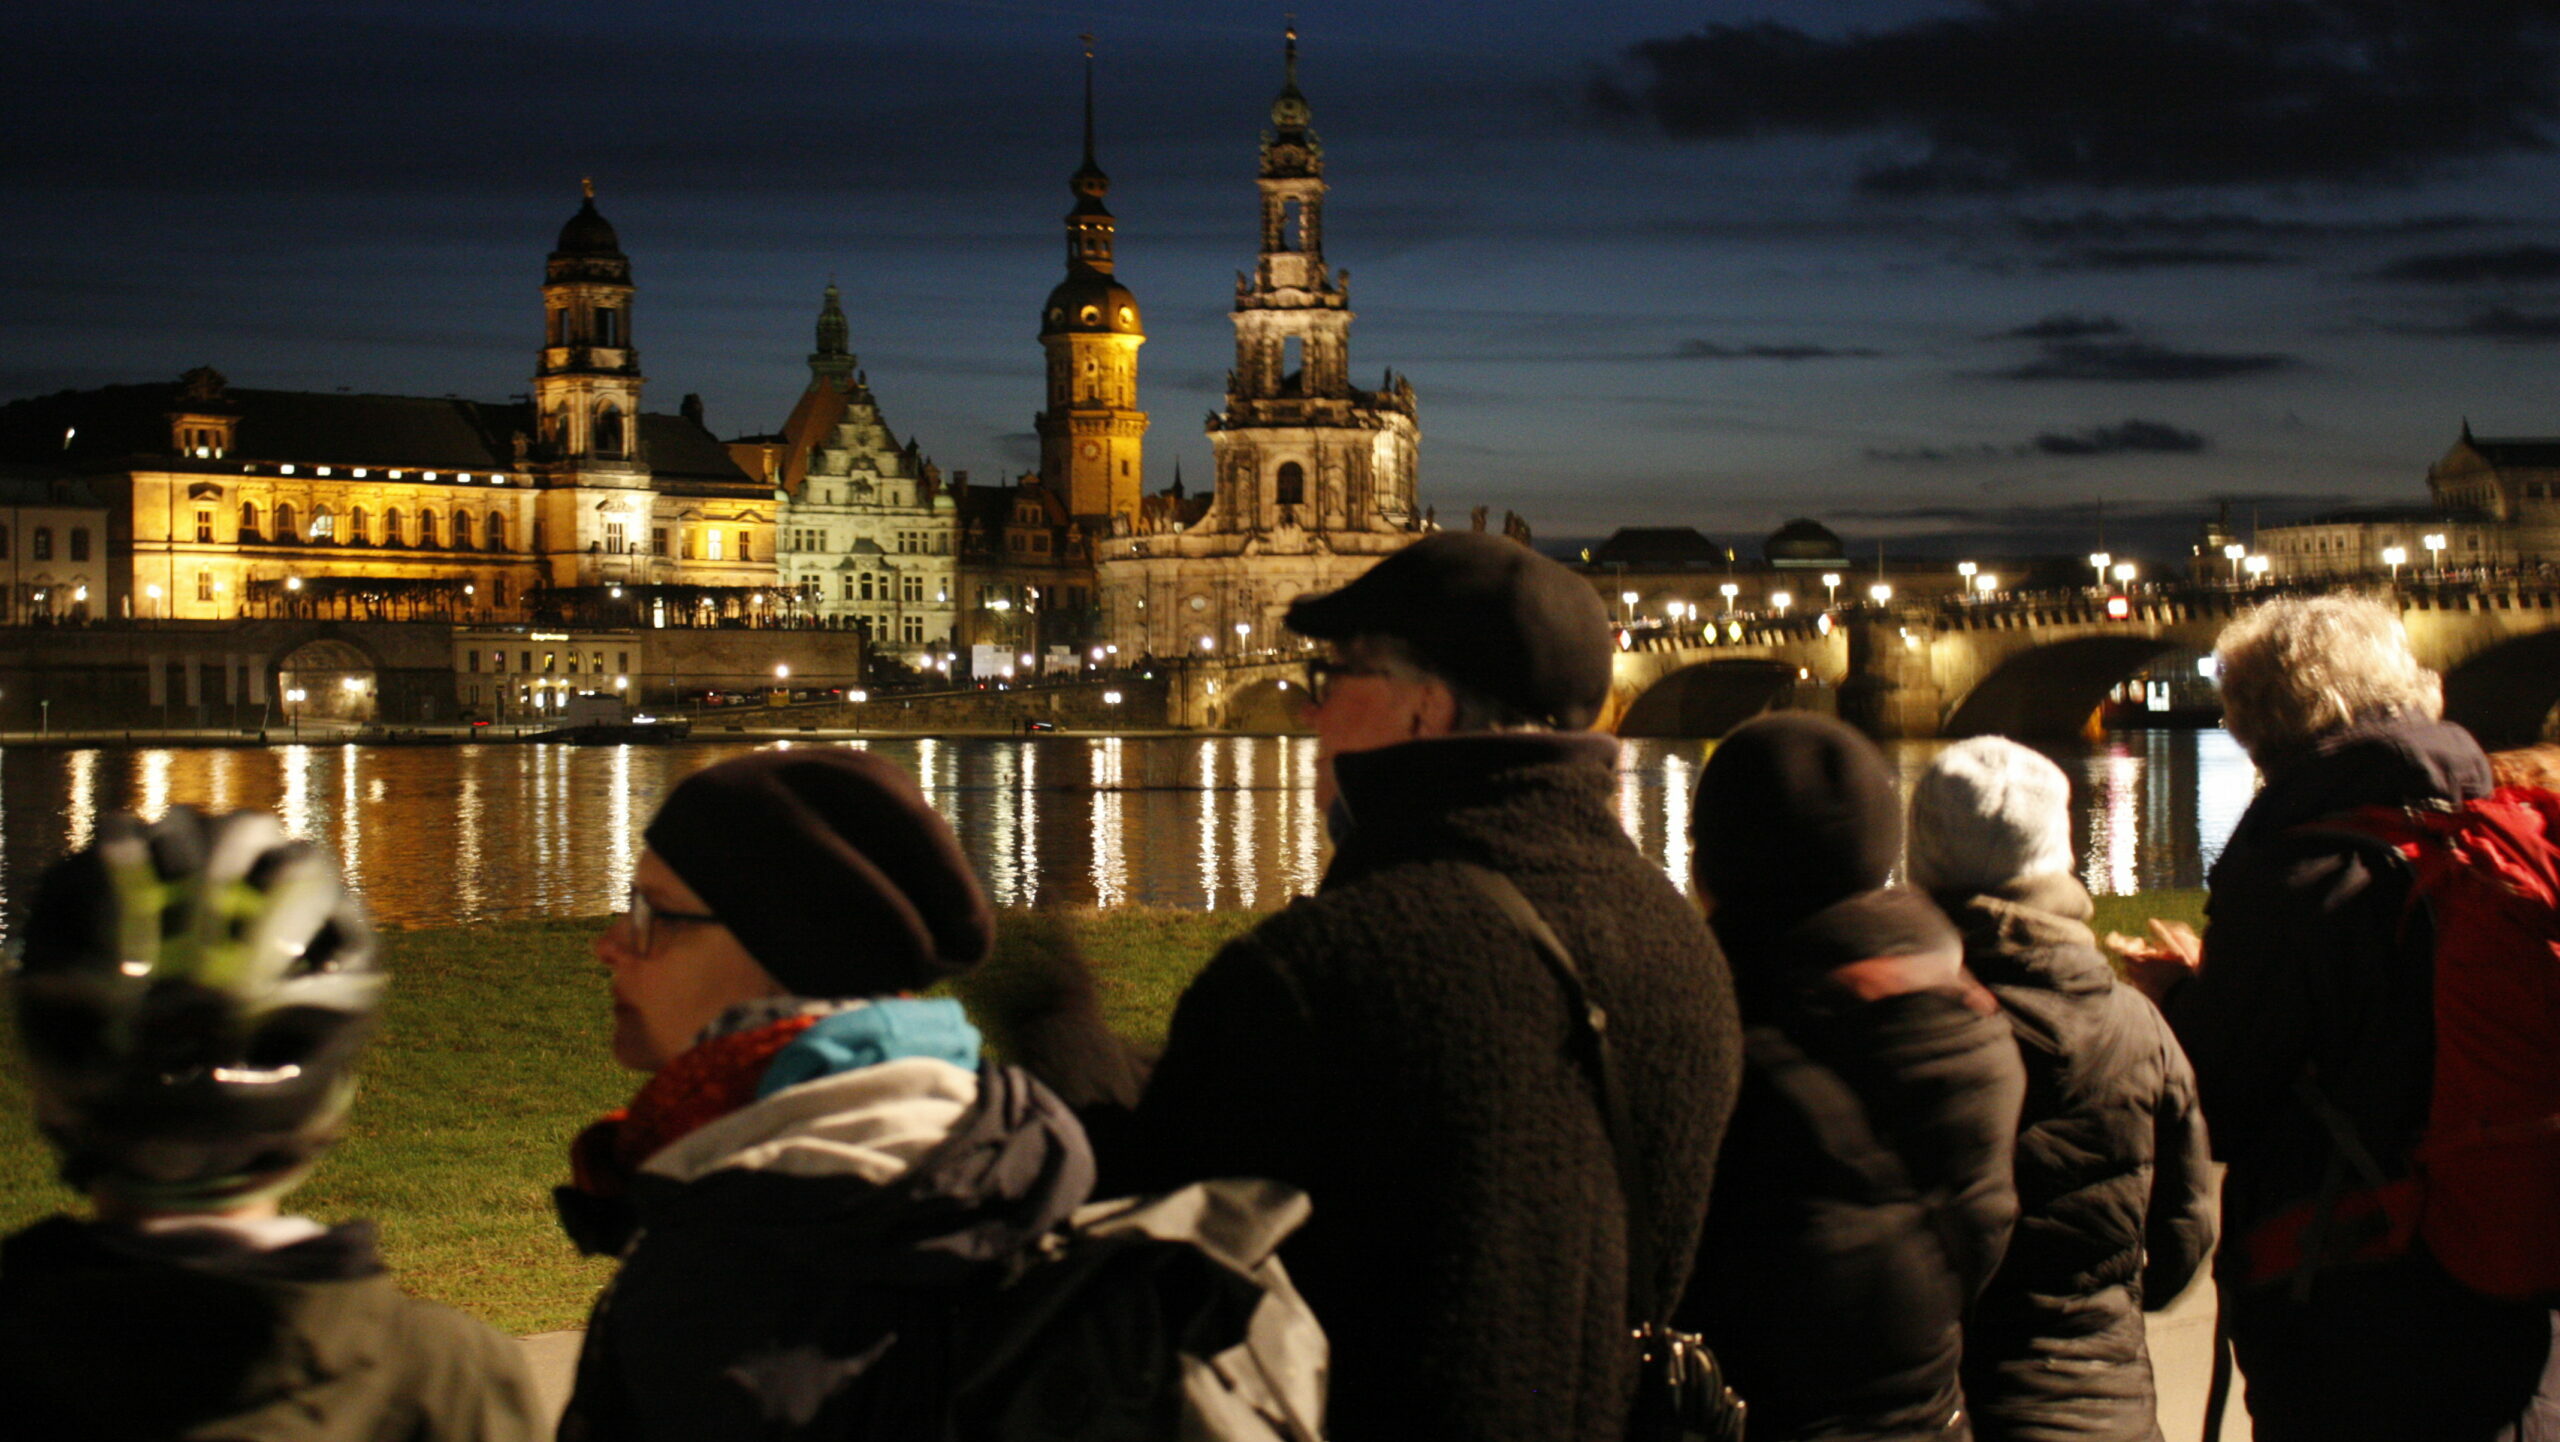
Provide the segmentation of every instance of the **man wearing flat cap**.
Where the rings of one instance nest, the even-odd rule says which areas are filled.
[[[1631,842],[1619,819],[1615,740],[1588,732],[1608,695],[1612,648],[1605,608],[1584,581],[1512,540],[1476,533],[1439,533],[1386,558],[1348,586],[1292,605],[1286,624],[1324,645],[1307,678],[1334,854],[1319,889],[1223,949],[1184,995],[1125,1137],[1100,1133],[1106,1180],[1152,1187],[1225,1174],[1276,1177],[1308,1192],[1314,1214],[1281,1255],[1333,1342],[1330,1438],[1621,1439],[1635,1374],[1628,1322],[1666,1309],[1685,1279],[1737,1081],[1739,1035],[1730,978],[1701,916]],[[1637,1152],[1651,1163],[1623,1197],[1611,1140],[1562,982],[1525,926],[1469,874],[1470,864],[1506,877],[1572,954],[1606,1023]]]
[[[950,831],[903,769],[868,754],[835,747],[761,751],[698,771],[672,791],[649,826],[627,905],[593,944],[611,979],[615,1060],[650,1077],[631,1102],[581,1133],[572,1148],[573,1184],[557,1193],[563,1224],[582,1250],[623,1260],[592,1316],[560,1435],[563,1441],[921,1435],[916,1399],[935,1395],[930,1348],[894,1346],[901,1334],[925,1336],[952,1293],[1002,1275],[1018,1253],[1087,1198],[1094,1172],[1082,1131],[1060,1101],[1024,1072],[980,1064],[980,1037],[954,1000],[910,995],[981,961],[992,945],[993,916]]]

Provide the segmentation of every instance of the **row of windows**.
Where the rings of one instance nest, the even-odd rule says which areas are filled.
[[[559,651],[541,651],[540,671],[544,674],[556,674],[564,669],[561,663],[565,656],[565,673],[575,675],[581,672],[581,653],[575,650]],[[503,674],[507,671],[507,650],[494,648],[487,652],[487,671]],[[531,673],[536,669],[533,649],[518,651],[518,672]],[[467,672],[475,674],[482,672],[482,653],[475,648],[466,652]],[[590,653],[589,671],[594,674],[605,673],[605,651],[597,650]],[[617,651],[615,655],[617,672],[627,673],[629,669],[629,651]]]
[[[268,517],[278,542],[302,538],[321,543],[372,544],[374,519],[365,507],[353,507],[341,519],[326,503],[314,507],[306,525],[292,502],[277,503]],[[450,514],[450,545],[456,549],[475,549],[475,531],[482,529],[471,512],[456,510]],[[381,513],[381,541],[393,545],[409,545],[409,518],[397,507]],[[416,545],[439,547],[439,517],[435,511],[423,510],[414,516]],[[263,534],[258,504],[244,501],[239,514],[241,541],[258,544]],[[506,550],[508,524],[505,514],[492,510],[485,521],[486,549]],[[215,541],[212,510],[200,508],[196,513],[196,540],[202,544]]]
[[[884,615],[856,615],[851,619],[855,628],[867,638],[884,641],[895,640],[910,644],[922,643],[926,639],[925,618],[920,615],[906,615],[894,618]]]
[[[37,526],[27,531],[28,560],[47,561],[55,559],[56,536],[51,526]],[[87,527],[69,527],[66,532],[68,560],[77,562],[90,560],[91,552],[91,533]],[[12,541],[9,526],[0,523],[0,559],[10,558]]]
[[[892,592],[893,575],[886,573],[863,572],[846,574],[841,577],[841,600],[896,600],[918,603],[925,601],[925,577],[920,574],[895,575],[895,596]],[[947,592],[937,589],[935,601],[947,600]]]

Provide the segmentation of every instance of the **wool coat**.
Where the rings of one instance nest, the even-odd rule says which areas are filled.
[[[1313,1217],[1280,1254],[1331,1338],[1334,1368],[1328,1435],[1340,1442],[1414,1438],[1618,1442],[1634,1381],[1628,1319],[1667,1310],[1686,1272],[1737,1079],[1737,1022],[1729,975],[1698,912],[1630,840],[1618,814],[1614,740],[1599,736],[1499,734],[1434,738],[1334,758],[1342,799],[1334,857],[1319,889],[1220,951],[1182,998],[1120,1157],[1104,1154],[1105,1174],[1150,1188],[1219,1175],[1271,1176],[1308,1193]],[[1605,1011],[1637,1144],[1655,1164],[1629,1206],[1562,986],[1527,935],[1467,881],[1460,860],[1507,875],[1563,940]],[[1655,1274],[1630,1276],[1629,1228],[1648,1241]]]
[[[2024,879],[1990,893],[1937,897],[1964,938],[1966,966],[1998,999],[2015,1035],[2027,1082],[2013,1169],[2021,1213],[2006,1254],[1964,1325],[1963,1388],[1979,1442],[2141,1442],[2161,1436],[2142,1313],[2176,1298],[2212,1255],[2216,1227],[2208,1145],[2190,1064],[2154,1004],[2117,978],[2090,932],[2091,900],[2078,880],[2056,873]]]
[[[2434,1065],[2431,938],[2422,916],[2407,930],[2408,874],[2372,848],[2319,830],[2319,821],[2361,806],[2456,801],[2487,794],[2494,782],[2488,761],[2469,734],[2453,724],[2394,716],[2343,729],[2275,767],[2213,867],[2201,969],[2167,995],[2162,1008],[2191,1057],[2217,1157],[2227,1162],[2216,1273],[2256,1435],[2262,1441],[2490,1437],[2536,1406],[2548,1427],[2560,1427],[2560,1390],[2543,1374],[2552,1357],[2553,1314],[2540,1306],[2490,1301],[2453,1283],[2420,1245],[2395,1260],[2325,1265],[2299,1297],[2290,1281],[2250,1287],[2243,1259],[2250,1236],[2275,1213],[2317,1196],[2335,1153],[2328,1130],[2304,1099],[2308,1080],[2387,1168],[2403,1169],[2425,1121]]]
[[[213,1227],[158,1233],[56,1216],[0,1243],[0,1434],[29,1438],[219,1438],[253,1442],[528,1442],[547,1433],[519,1345],[472,1318],[402,1293],[382,1265],[369,1223],[347,1224],[280,1247],[261,1249]]]

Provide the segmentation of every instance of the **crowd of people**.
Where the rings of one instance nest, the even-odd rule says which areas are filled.
[[[561,1439],[1244,1435],[1178,1395],[1230,1378],[1122,1365],[1131,1325],[1089,1327],[1034,1398],[990,1397],[981,1312],[1122,1197],[1194,1196],[1204,1235],[1260,1215],[1275,1252],[1223,1333],[1264,1344],[1260,1419],[1273,1437],[1618,1440],[1642,1408],[1637,1331],[1696,1333],[1761,1439],[2152,1439],[2161,1436],[2143,1322],[2210,1266],[2260,1439],[2560,1439],[2549,1298],[2491,1299],[2450,1278],[2421,1241],[2315,1234],[2271,1275],[2252,1245],[2269,1219],[2324,1193],[2346,1138],[2405,1171],[2429,1103],[2427,950],[2401,923],[2407,879],[2304,826],[2358,805],[2465,801],[2495,782],[2384,608],[2348,598],[2278,599],[2236,621],[2219,648],[2229,724],[2266,779],[2213,872],[2209,926],[2100,938],[2073,862],[2067,777],[2038,752],[1992,737],[1946,746],[1902,797],[1882,754],[1849,726],[1805,712],[1763,716],[1716,744],[1697,784],[1690,895],[1640,854],[1616,818],[1616,743],[1593,732],[1611,681],[1609,615],[1584,581],[1503,537],[1447,532],[1403,549],[1340,590],[1295,602],[1332,857],[1321,885],[1210,957],[1147,1056],[1105,1026],[1100,982],[1060,931],[978,1016],[933,989],[989,956],[997,920],[945,821],[893,762],[840,747],[758,751],[688,776],[649,822],[626,906],[593,944],[610,981],[614,1059],[646,1078],[632,1099],[574,1137],[558,1212],[574,1245],[620,1264],[592,1310]],[[365,919],[324,856],[255,813],[209,820],[181,808],[150,824],[119,815],[43,881],[12,990],[39,1122],[87,1205],[0,1246],[0,1431],[46,1437],[519,1439],[547,1426],[513,1343],[393,1286],[362,1223],[326,1228],[280,1206],[337,1135],[383,981]],[[1263,1336],[1256,1298],[1303,1307],[1324,1335]],[[1051,1329],[1086,1291],[1048,1290]]]

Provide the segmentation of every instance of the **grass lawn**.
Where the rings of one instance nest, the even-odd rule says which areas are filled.
[[[389,1262],[410,1290],[465,1308],[514,1335],[578,1325],[611,1264],[577,1259],[552,1222],[548,1191],[566,1175],[563,1147],[578,1127],[626,1097],[637,1081],[607,1057],[609,1018],[604,983],[586,945],[598,923],[549,922],[389,933],[385,945],[396,983],[345,1140],[291,1204],[325,1220],[366,1215],[379,1221]],[[997,955],[959,990],[965,1001],[990,997],[1012,983],[1017,961],[1071,929],[1095,964],[1113,1026],[1145,1046],[1160,1042],[1174,999],[1216,947],[1254,922],[1251,913],[1121,910],[1088,914],[1009,913]],[[15,1057],[0,1047],[0,1231],[14,1230],[73,1201],[52,1175],[50,1154],[33,1130]],[[2101,901],[2097,928],[2139,932],[2141,917],[2157,913],[2200,923],[2202,893],[2164,893]]]

